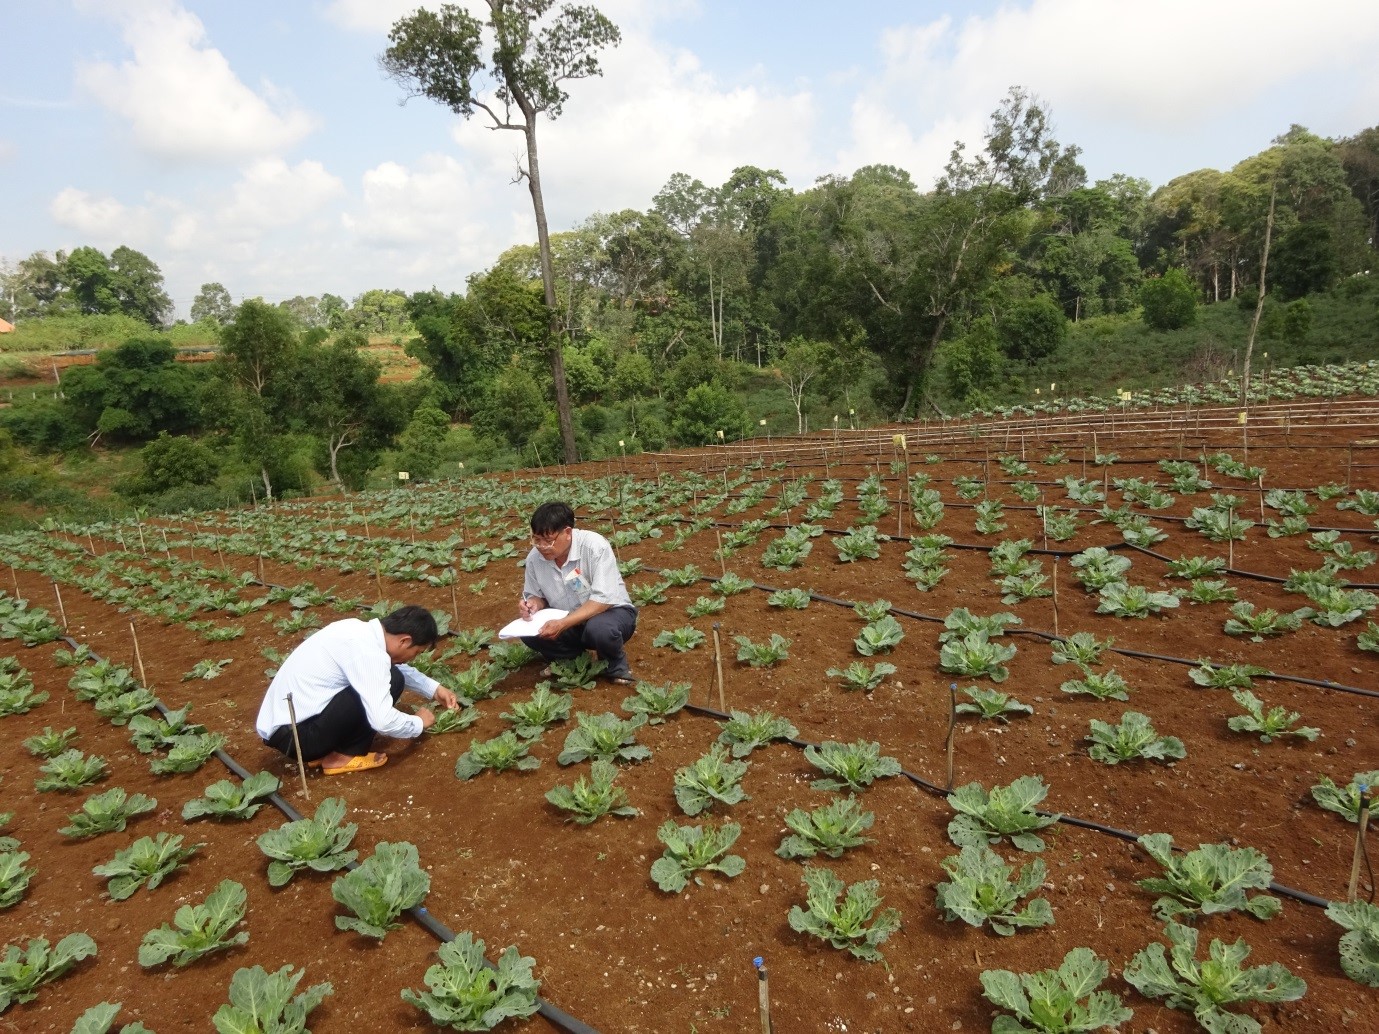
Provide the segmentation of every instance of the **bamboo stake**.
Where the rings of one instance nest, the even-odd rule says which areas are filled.
[[[457,628],[460,622],[460,617],[455,586],[457,575],[452,565],[448,568],[450,575],[450,593],[452,601],[452,612]]]
[[[722,545],[721,535],[719,529],[715,526],[715,534],[717,545],[717,554],[720,561],[720,565],[721,575],[726,576],[726,563]]]
[[[9,568],[16,599],[20,599],[22,596],[17,579],[17,575],[14,565],[10,563]]]
[[[87,532],[88,543],[92,556],[98,556],[92,535],[88,527]]]
[[[956,683],[950,683],[949,689],[950,701],[950,712],[946,743],[946,790],[952,791],[954,783],[954,750],[957,715],[956,706]]]
[[[770,1007],[768,976],[763,957],[757,957],[753,959],[753,964],[757,971],[758,983],[758,997],[761,1028],[761,1034],[771,1034]]]
[[[712,626],[719,704],[720,710],[727,714],[721,647],[719,631],[720,623],[715,621]]]
[[[160,532],[166,557],[171,564],[172,559],[165,529],[160,528]]]
[[[136,630],[134,622],[130,620],[129,625],[133,644],[136,662],[140,675],[140,681],[145,689],[151,689],[148,683],[143,663]]]
[[[141,553],[146,557],[147,553],[147,550],[141,523],[136,525],[139,536]]]
[[[62,598],[58,584],[55,581],[52,583],[62,623],[62,627],[64,631],[68,630],[69,626]]]
[[[1356,842],[1347,896],[1347,901],[1356,901],[1360,864],[1366,854],[1365,841],[1369,816],[1369,794],[1367,785],[1361,785],[1360,790],[1360,802]]]
[[[1055,636],[1060,635],[1059,626],[1058,590],[1059,574],[1059,557],[1055,557],[1053,568],[1052,595],[1054,630]]]
[[[310,801],[310,796],[305,773],[305,765],[301,748],[292,694],[289,692],[286,697],[295,752],[304,797]]]

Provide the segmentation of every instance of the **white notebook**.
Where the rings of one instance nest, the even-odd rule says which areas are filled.
[[[546,622],[566,617],[569,611],[553,608],[547,608],[534,613],[530,619],[517,619],[502,628],[498,633],[499,639],[505,640],[537,635]]]

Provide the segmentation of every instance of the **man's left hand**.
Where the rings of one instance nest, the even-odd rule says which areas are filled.
[[[441,686],[436,689],[433,699],[449,709],[454,709],[459,706],[458,701],[454,693],[447,688]]]
[[[560,620],[550,620],[544,624],[537,634],[539,638],[548,639],[556,639],[565,629],[564,623]]]

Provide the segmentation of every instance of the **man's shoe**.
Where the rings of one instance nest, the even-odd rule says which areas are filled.
[[[613,684],[623,686],[635,686],[636,680],[632,672],[630,670],[619,674],[611,675],[608,677]]]

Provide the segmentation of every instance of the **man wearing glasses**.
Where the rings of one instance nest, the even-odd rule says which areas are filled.
[[[546,622],[535,636],[522,637],[522,641],[549,661],[572,659],[590,648],[607,664],[607,677],[619,685],[631,685],[634,681],[623,644],[634,635],[638,613],[628,594],[610,542],[598,533],[575,528],[575,516],[569,504],[554,500],[538,507],[530,519],[533,548],[526,558],[524,587],[518,613],[523,620],[548,607],[567,611],[567,616]]]

